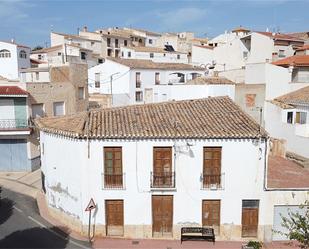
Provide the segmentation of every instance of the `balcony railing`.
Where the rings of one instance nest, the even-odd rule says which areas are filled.
[[[3,130],[9,130],[20,129],[24,129],[29,127],[29,121],[26,119],[0,119],[0,129]]]
[[[103,189],[124,189],[125,187],[125,175],[124,173],[122,174],[102,174],[103,185]]]
[[[175,188],[175,172],[161,172],[159,173],[155,172],[151,172],[151,188]]]
[[[209,189],[211,190],[224,189],[224,173],[218,175],[210,174],[203,174],[201,175],[202,185],[202,189]]]

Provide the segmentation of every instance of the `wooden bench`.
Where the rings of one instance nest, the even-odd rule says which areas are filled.
[[[184,227],[182,228],[181,229],[181,244],[183,241],[190,240],[205,240],[212,241],[214,244],[215,242],[215,235],[214,230],[213,228],[195,227]]]

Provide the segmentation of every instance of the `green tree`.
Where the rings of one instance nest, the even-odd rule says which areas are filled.
[[[44,48],[43,47],[39,45],[35,46],[32,50],[33,51],[39,50]]]
[[[290,211],[289,210],[287,218],[281,215],[282,221],[282,226],[287,229],[287,232],[277,232],[279,233],[286,236],[291,240],[295,240],[299,242],[302,249],[309,249],[309,201],[307,201],[299,207],[299,208],[305,212],[294,212]]]

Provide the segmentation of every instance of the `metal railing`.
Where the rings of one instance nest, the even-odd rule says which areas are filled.
[[[158,172],[160,173],[155,172],[151,172],[151,188],[175,188],[175,172]]]
[[[121,174],[104,174],[103,172],[102,177],[103,185],[103,189],[124,189],[125,187],[125,173]]]
[[[29,127],[29,121],[26,119],[0,119],[0,130],[5,130],[20,129],[24,129]]]
[[[222,173],[218,175],[210,174],[201,174],[202,189],[208,189],[213,190],[220,189],[224,189],[224,173]]]

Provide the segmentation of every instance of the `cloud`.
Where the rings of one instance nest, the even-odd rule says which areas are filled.
[[[0,0],[0,17],[2,24],[8,24],[13,23],[19,20],[23,20],[29,17],[27,13],[28,8],[33,6],[35,5],[24,0]]]

